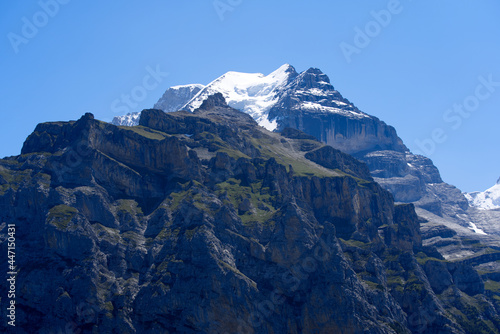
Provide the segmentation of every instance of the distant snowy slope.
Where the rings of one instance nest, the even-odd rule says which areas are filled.
[[[468,200],[471,206],[475,207],[481,210],[489,210],[500,209],[500,177],[496,184],[492,187],[483,192],[473,192],[464,194]]]
[[[167,89],[163,95],[154,106],[155,109],[160,109],[166,112],[173,112],[179,110],[200,91],[206,86],[199,84],[191,84],[189,85],[184,85],[174,86]],[[133,126],[139,124],[140,112],[136,112],[134,113],[130,113],[126,115],[114,117],[112,124],[124,126]]]
[[[121,126],[133,126],[139,124],[140,112],[135,112],[133,113],[129,113],[125,115],[121,116],[118,116],[114,117],[111,123],[114,125]]]
[[[170,87],[163,95],[154,106],[155,109],[160,109],[166,112],[174,112],[179,110],[199,92],[206,87],[200,84],[191,84],[189,85],[182,85]]]

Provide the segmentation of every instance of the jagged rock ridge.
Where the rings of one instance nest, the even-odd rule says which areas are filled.
[[[353,155],[367,164],[375,180],[394,195],[396,202],[414,203],[420,216],[426,219],[428,223],[422,226],[425,236],[434,234],[435,230],[452,229],[457,236],[442,244],[439,239],[426,237],[424,243],[437,245],[443,255],[449,258],[458,258],[472,256],[477,249],[461,250],[467,247],[462,244],[461,239],[474,239],[487,246],[500,243],[500,239],[494,236],[497,230],[495,221],[482,219],[469,209],[468,201],[457,188],[442,181],[438,170],[429,158],[412,154],[397,135],[396,130],[377,118],[360,111],[355,105],[345,98],[332,86],[328,77],[318,69],[311,68],[299,74],[291,65],[285,64],[269,75],[228,72],[205,87],[181,108],[190,111],[196,110],[210,94],[221,92],[227,100],[229,105],[250,114],[259,124],[269,129],[282,131],[286,128],[296,128],[336,148]],[[490,236],[486,237],[471,228],[471,223],[477,225]],[[167,111],[168,103],[165,99],[163,109]]]
[[[276,129],[280,131],[288,127],[299,129],[336,148],[353,155],[367,163],[377,181],[392,193],[399,202],[414,203],[420,208],[438,216],[455,217],[464,214],[468,207],[467,201],[458,189],[443,182],[437,169],[428,158],[412,154],[397,135],[395,129],[377,118],[360,111],[356,106],[346,99],[332,86],[328,77],[318,69],[311,68],[299,74],[291,65],[285,64],[269,75],[229,72],[218,78],[201,90],[181,108],[193,112],[208,96],[221,91],[230,106],[250,114],[258,123],[271,130]],[[156,105],[166,112],[179,108],[178,104],[169,104],[168,99],[163,98]],[[458,223],[466,225],[466,219]]]
[[[0,213],[2,221],[18,225],[19,268],[18,329],[22,332],[44,332],[70,329],[85,332],[104,332],[267,333],[466,333],[479,328],[483,332],[498,333],[498,294],[485,287],[483,280],[469,264],[444,260],[435,248],[422,246],[419,220],[412,205],[394,205],[392,196],[371,179],[366,166],[355,159],[296,130],[286,128],[282,134],[268,132],[247,115],[228,107],[220,94],[211,97],[192,113],[185,112],[165,113],[159,110],[143,110],[139,126],[119,127],[96,120],[88,113],[78,121],[40,124],[26,141],[21,156],[0,160]],[[2,252],[6,246],[6,223],[1,226]],[[7,295],[3,284],[0,293]]]

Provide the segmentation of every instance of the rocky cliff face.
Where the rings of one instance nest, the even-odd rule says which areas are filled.
[[[119,127],[96,120],[88,113],[78,121],[40,124],[26,141],[21,156],[0,160],[0,239],[2,252],[6,253],[7,224],[16,224],[18,257],[17,329],[22,333],[42,332],[199,333],[472,333],[499,333],[500,291],[494,289],[499,283],[493,276],[486,281],[467,263],[445,261],[435,248],[422,246],[421,221],[411,204],[394,205],[393,196],[372,180],[365,164],[294,129],[286,129],[280,134],[264,130],[249,116],[228,107],[220,94],[211,97],[193,113],[143,110],[139,126]],[[0,285],[0,296],[7,296],[6,285]],[[5,310],[7,299],[2,297],[0,305]],[[1,267],[6,269],[7,261],[2,256]]]
[[[490,246],[496,249],[500,243],[495,222],[499,221],[494,212],[484,213],[470,208],[466,198],[459,189],[442,181],[438,170],[429,158],[412,154],[397,135],[395,129],[377,118],[364,113],[334,89],[327,76],[317,69],[309,69],[295,77],[281,90],[278,100],[269,113],[269,120],[275,122],[279,131],[289,127],[300,130],[335,148],[348,153],[366,163],[375,181],[392,193],[397,202],[414,204],[420,217],[426,219],[422,224],[425,245],[436,246],[446,258],[455,260],[481,256]],[[467,240],[474,240],[477,247],[470,247]],[[453,235],[436,232],[451,230]],[[487,229],[486,235],[481,233],[483,227]]]
[[[154,107],[168,112],[180,109],[191,111],[197,109],[208,96],[218,92],[222,93],[229,105],[249,114],[262,126],[268,129],[281,131],[287,128],[299,129],[340,150],[353,155],[367,164],[375,180],[392,193],[398,203],[415,203],[421,215],[435,223],[436,219],[429,219],[435,216],[439,219],[444,219],[451,224],[467,228],[474,218],[468,212],[468,202],[458,189],[442,181],[439,172],[430,159],[412,154],[397,135],[395,129],[377,118],[360,111],[355,105],[345,98],[332,86],[328,77],[318,69],[311,68],[299,74],[291,65],[286,64],[268,75],[253,73],[228,72],[201,89],[191,100],[183,99],[192,94],[180,94],[184,98],[179,100],[177,91],[169,89]],[[121,117],[124,121],[116,124],[138,124],[138,114]],[[200,85],[189,85],[184,87],[197,87]],[[181,107],[180,100],[187,103]]]
[[[362,112],[340,94],[330,83],[329,78],[318,69],[312,68],[301,73],[282,90],[278,101],[269,113],[269,119],[278,121],[278,130],[288,127],[297,128],[340,150],[351,154],[364,151],[385,150],[391,150],[404,151],[406,148],[396,134],[395,130],[377,118],[366,114]]]
[[[395,129],[377,118],[363,113],[331,86],[328,77],[319,70],[311,68],[298,76],[284,89],[279,101],[269,113],[269,119],[277,121],[279,130],[289,127],[301,130],[338,149],[353,155],[366,163],[376,180],[394,195],[397,202],[412,203],[439,216],[447,215],[452,216],[465,211],[469,205],[458,189],[442,182],[439,172],[430,159],[412,154],[397,135]]]
[[[271,130],[277,129],[294,128],[301,130],[338,149],[353,155],[367,164],[375,180],[392,193],[397,202],[415,203],[422,217],[444,219],[451,224],[467,228],[474,217],[467,212],[469,206],[465,197],[453,186],[445,183],[441,180],[439,172],[430,159],[412,154],[397,135],[395,129],[377,118],[360,111],[355,105],[345,98],[332,86],[328,77],[318,69],[312,68],[298,74],[292,65],[286,64],[270,74],[228,72],[206,86],[196,85],[180,86],[169,88],[154,107],[169,112],[181,109],[192,111],[198,108],[208,96],[220,92],[226,99],[229,105],[250,115],[262,126]],[[113,124],[118,125],[138,125],[139,113],[116,118]]]

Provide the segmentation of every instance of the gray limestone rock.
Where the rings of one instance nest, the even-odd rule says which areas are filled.
[[[0,160],[0,174],[5,182],[0,185],[0,249],[7,253],[7,223],[17,225],[18,269],[17,328],[20,333],[77,332],[166,333],[467,333],[470,326],[490,326],[492,333],[498,333],[499,309],[495,296],[470,264],[437,259],[446,264],[435,268],[431,265],[436,250],[422,245],[421,222],[412,205],[395,205],[392,195],[371,179],[364,164],[337,150],[296,134],[284,136],[261,129],[250,117],[226,106],[216,96],[193,114],[182,112],[166,114],[158,110],[143,110],[139,126],[124,128],[101,122],[88,115],[75,122],[40,124],[27,140],[20,156]],[[438,294],[454,292],[453,303]],[[481,311],[478,322],[471,323],[469,318]],[[0,286],[0,295],[7,296],[7,286]],[[487,311],[477,309],[480,302],[488,305]],[[7,308],[7,298],[1,298],[0,307]],[[5,256],[0,262],[3,268],[8,264]],[[314,81],[305,80],[304,85],[313,85]],[[440,281],[440,275],[453,281]],[[3,321],[0,330],[7,330]]]

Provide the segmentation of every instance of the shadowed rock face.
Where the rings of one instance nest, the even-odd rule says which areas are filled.
[[[364,164],[295,130],[284,131],[283,135],[262,130],[249,116],[228,107],[220,96],[213,96],[193,113],[179,112],[166,114],[158,110],[143,110],[139,127],[119,127],[95,120],[89,113],[77,121],[40,124],[26,141],[21,156],[0,160],[0,237],[2,252],[7,252],[7,224],[16,224],[18,278],[17,329],[22,333],[55,331],[145,333],[466,333],[471,326],[485,326],[498,334],[498,302],[485,292],[482,279],[468,264],[446,262],[433,247],[422,247],[419,219],[412,205],[394,205],[393,196],[372,180]],[[1,285],[0,295],[7,296],[6,286]],[[8,299],[1,298],[0,307],[7,307]],[[2,269],[8,265],[4,256],[1,261]]]

